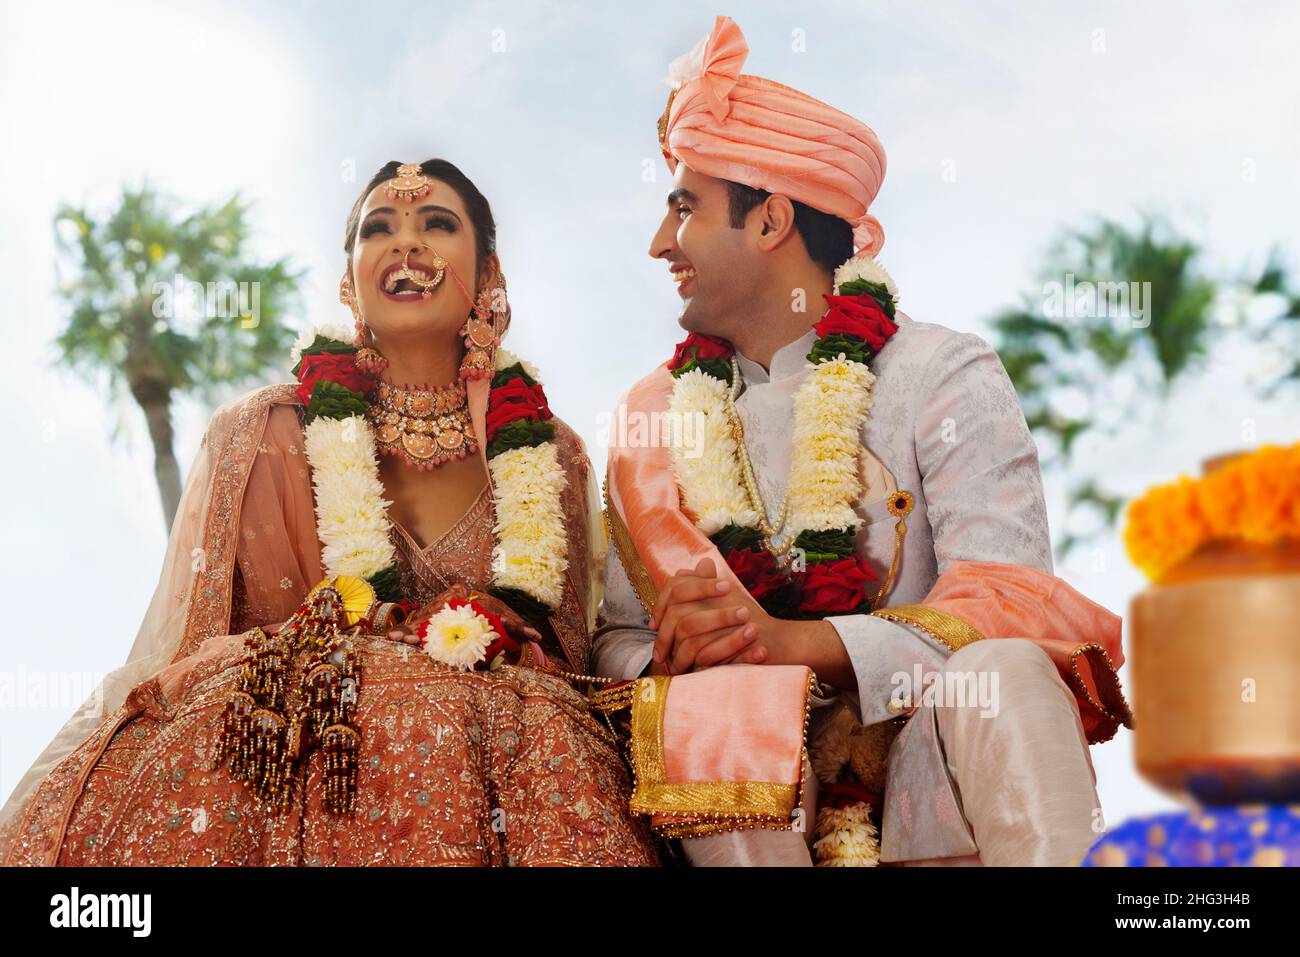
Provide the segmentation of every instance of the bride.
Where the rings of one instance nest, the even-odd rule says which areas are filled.
[[[387,165],[367,185],[348,218],[340,298],[353,312],[356,328],[307,334],[295,346],[295,384],[267,386],[214,413],[175,519],[160,581],[126,665],[109,675],[27,773],[0,814],[0,865],[651,865],[659,862],[655,838],[627,809],[631,783],[614,734],[593,717],[569,676],[586,673],[605,542],[590,464],[578,436],[550,414],[535,368],[497,347],[510,318],[489,203],[460,169],[443,160]]]

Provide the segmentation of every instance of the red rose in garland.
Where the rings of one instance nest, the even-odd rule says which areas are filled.
[[[768,550],[754,551],[746,549],[731,549],[726,556],[726,562],[752,597],[761,603],[764,597],[787,585],[788,580],[781,572],[773,555]]]
[[[296,392],[304,406],[309,405],[316,383],[322,380],[334,382],[352,391],[364,395],[374,388],[376,381],[374,377],[359,370],[355,362],[355,355],[351,353],[320,353],[302,356],[297,376],[300,384]]]
[[[864,589],[867,582],[877,577],[861,558],[851,556],[834,561],[809,564],[803,576],[803,593],[800,610],[825,614],[846,613],[855,610],[865,599]]]
[[[540,383],[530,386],[521,378],[516,378],[490,391],[490,406],[487,412],[485,424],[489,443],[493,440],[498,430],[512,422],[523,419],[543,421],[553,417]]]
[[[687,338],[677,345],[674,354],[667,367],[670,372],[677,369],[693,359],[698,362],[703,362],[716,359],[728,360],[733,352],[731,345],[724,339],[701,333],[691,332]]]
[[[866,342],[873,352],[879,352],[887,340],[897,332],[898,326],[888,317],[874,298],[866,294],[851,296],[839,296],[822,294],[829,308],[820,321],[814,325],[817,335],[822,338],[836,334],[853,336]]]

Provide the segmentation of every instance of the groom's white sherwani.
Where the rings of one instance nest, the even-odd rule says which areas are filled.
[[[1062,864],[1077,860],[1100,832],[1100,812],[1088,747],[1075,699],[1042,648],[1015,638],[975,642],[954,652],[909,625],[861,614],[830,617],[852,661],[858,688],[846,697],[864,725],[897,717],[896,677],[922,672],[996,670],[999,707],[995,717],[973,708],[920,707],[908,720],[890,750],[881,841],[882,862],[961,858],[986,863]],[[872,409],[863,430],[861,525],[854,544],[883,581],[894,549],[896,519],[888,511],[888,497],[897,489],[915,497],[895,580],[884,606],[919,604],[951,563],[960,559],[1022,565],[1052,573],[1051,547],[1036,450],[1013,387],[996,353],[979,337],[899,315],[897,332],[870,364],[877,378]],[[770,371],[738,354],[744,384],[736,403],[765,503],[781,501],[790,469],[795,393],[810,368],[806,357],[817,335],[811,330],[773,355]],[[654,634],[614,548],[610,549],[605,597],[592,655],[597,674],[627,678],[640,675],[649,663]],[[698,863],[808,863],[803,837],[785,832],[739,832],[687,840],[687,852]]]

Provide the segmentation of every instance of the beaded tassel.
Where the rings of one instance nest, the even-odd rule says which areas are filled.
[[[231,776],[248,784],[258,798],[276,812],[288,808],[297,763],[315,739],[321,743],[326,773],[327,807],[336,814],[354,811],[360,734],[348,725],[356,704],[359,685],[359,668],[353,644],[338,634],[344,623],[342,598],[334,587],[319,587],[277,634],[270,636],[256,628],[245,638],[246,655],[242,672],[224,710],[213,770],[229,760]],[[300,653],[309,656],[293,702],[289,700],[288,666]]]
[[[349,814],[354,812],[356,807],[356,787],[360,740],[360,734],[348,725],[336,724],[326,728],[322,738],[322,751],[324,766],[324,804],[333,814]]]
[[[213,770],[221,766],[228,757],[232,759],[231,773],[238,778],[247,780],[241,743],[252,735],[252,715],[258,706],[252,696],[237,690],[227,702],[223,714],[222,729],[218,742],[217,754],[211,766]]]

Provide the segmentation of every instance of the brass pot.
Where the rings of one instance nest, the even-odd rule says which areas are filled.
[[[1300,801],[1300,541],[1261,545],[1232,541],[1211,541],[1132,601],[1130,616],[1130,651],[1137,769],[1147,780],[1174,796],[1209,805],[1248,803],[1292,803]]]

